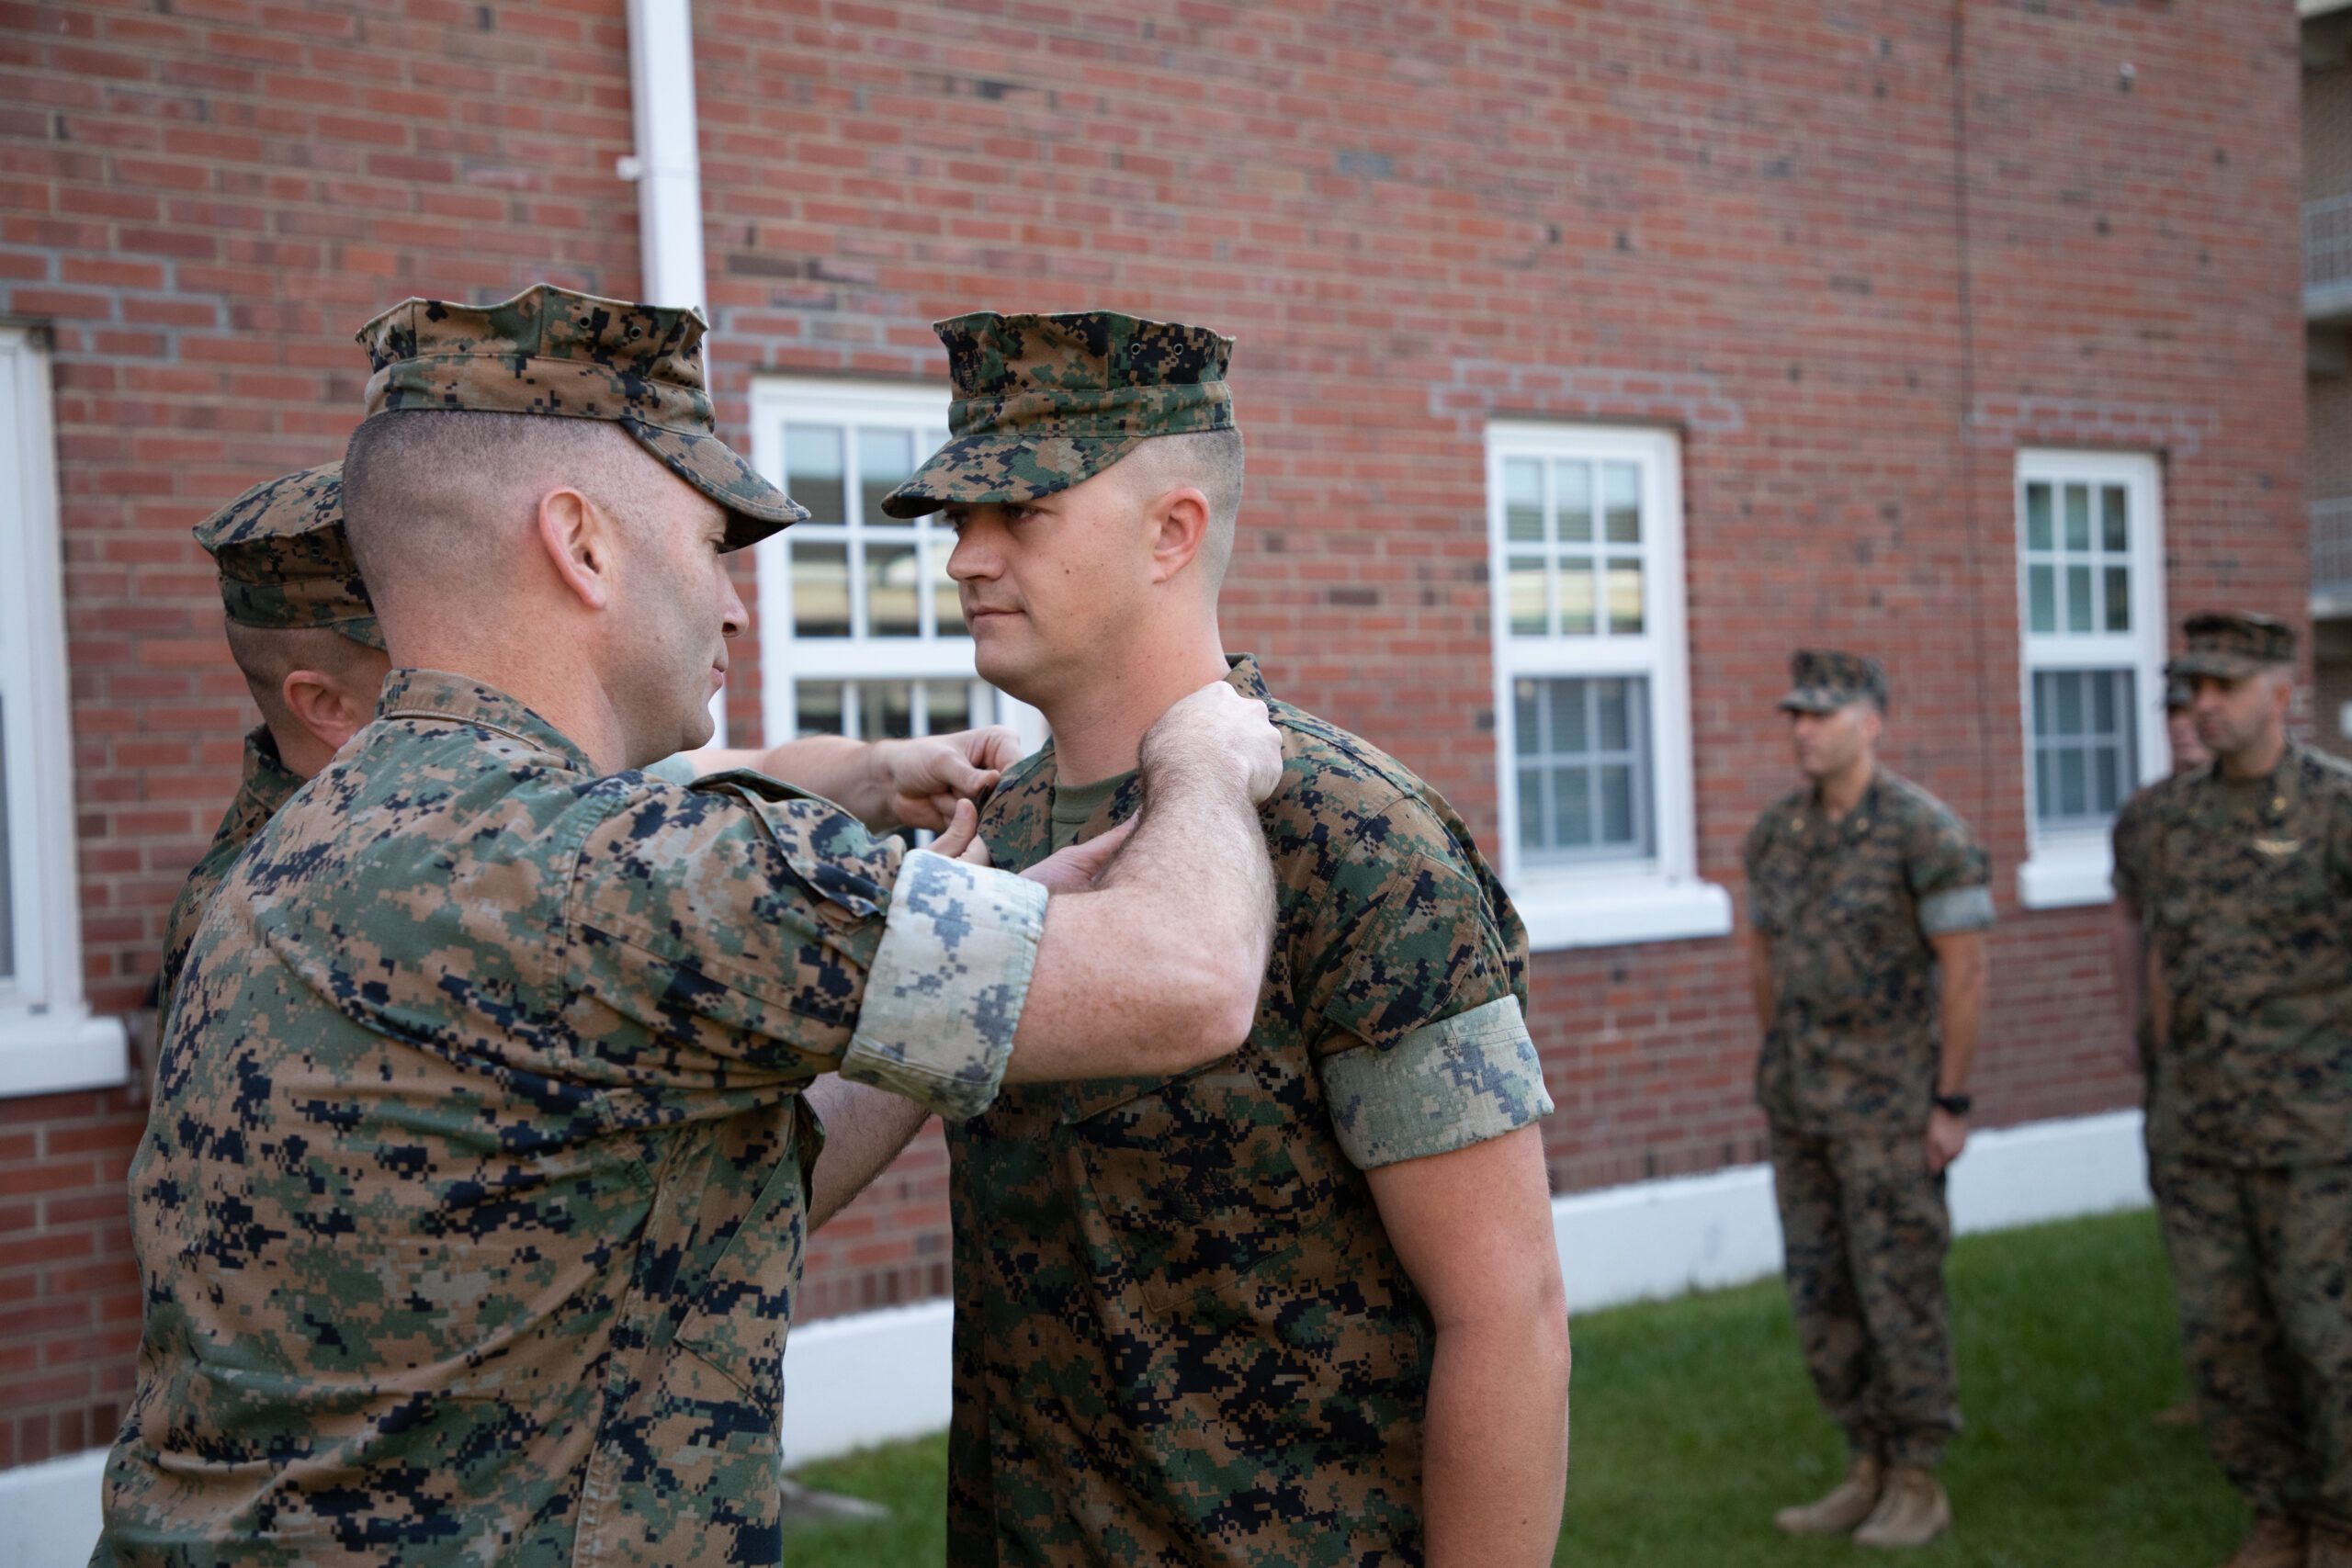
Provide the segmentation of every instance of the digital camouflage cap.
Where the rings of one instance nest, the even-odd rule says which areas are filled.
[[[1883,709],[1887,700],[1887,682],[1883,664],[1872,657],[1835,650],[1805,649],[1795,652],[1791,659],[1792,689],[1779,703],[1781,710],[1826,713],[1859,701],[1868,701]]]
[[[955,398],[950,409],[950,439],[918,471],[882,499],[882,510],[892,518],[913,518],[951,504],[1002,503],[1057,493],[1103,471],[1153,437],[1233,428],[1232,399],[1224,380],[1233,341],[1206,329],[1103,311],[1008,315],[983,311],[936,322],[934,328],[947,350]]]
[[[372,319],[357,334],[374,367],[366,396],[366,415],[414,411],[473,411],[610,421],[628,430],[650,454],[729,513],[726,547],[741,548],[808,514],[718,437],[700,352],[706,323],[697,310],[607,299],[539,284],[500,304],[479,306],[413,298]]]
[[[254,486],[197,525],[193,534],[217,564],[223,607],[230,620],[241,625],[271,629],[327,628],[379,649],[385,644],[345,533],[340,462],[296,471]]]
[[[2293,628],[2283,621],[2259,614],[2209,612],[2189,616],[2185,624],[2186,650],[2166,664],[2167,676],[2188,678],[2201,675],[2229,680],[2244,679],[2271,666],[2293,662],[2297,639]]]

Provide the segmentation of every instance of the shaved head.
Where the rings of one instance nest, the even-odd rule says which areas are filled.
[[[436,604],[464,603],[471,590],[496,592],[510,586],[515,552],[528,535],[540,497],[557,485],[576,487],[625,521],[648,516],[664,488],[679,482],[623,428],[609,421],[463,411],[416,411],[376,415],[360,425],[349,442],[343,473],[346,529],[362,574],[380,607],[389,600],[394,616],[428,593]]]
[[[233,657],[264,718],[282,739],[289,727],[299,722],[282,695],[286,678],[299,670],[313,671],[366,695],[370,705],[387,663],[385,654],[331,629],[313,627],[280,628],[254,627],[232,620],[225,622],[227,639]]]
[[[1208,504],[1209,521],[1197,558],[1207,592],[1214,598],[1229,565],[1244,485],[1244,441],[1238,427],[1164,436],[1148,439],[1110,470],[1125,484],[1129,497],[1140,506],[1169,491],[1188,486],[1199,489]]]

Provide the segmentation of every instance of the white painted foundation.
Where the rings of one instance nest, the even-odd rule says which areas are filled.
[[[1572,1312],[1741,1283],[1777,1272],[1781,1241],[1769,1168],[1753,1166],[1566,1197],[1554,1203],[1554,1226]],[[952,1309],[944,1300],[813,1324],[790,1335],[786,1354],[784,1444],[788,1464],[943,1429],[949,1420]],[[2149,1201],[2137,1111],[1978,1133],[1952,1173],[1951,1196],[1956,1229],[1971,1233],[2145,1205]],[[16,1568],[82,1568],[96,1535],[103,1450],[0,1472],[0,1563]]]

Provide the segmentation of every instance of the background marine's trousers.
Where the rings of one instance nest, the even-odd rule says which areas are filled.
[[[2256,1513],[2312,1518],[2352,1534],[2352,1163],[2247,1168],[2168,1154],[2154,1160],[2152,1174],[2177,1288],[2184,1350],[2210,1446],[2222,1469]]]
[[[1943,1270],[1951,1234],[1943,1177],[1928,1171],[1922,1134],[1816,1136],[1777,1125],[1770,1132],[1776,1193],[1784,1238],[1786,1282],[1806,1363],[1822,1403],[1857,1452],[1875,1453],[1893,1463],[1934,1467],[1960,1426]]]

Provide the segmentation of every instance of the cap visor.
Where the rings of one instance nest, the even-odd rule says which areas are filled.
[[[2233,681],[2245,679],[2261,671],[2266,666],[2262,661],[2248,657],[2213,652],[2182,654],[2169,661],[2165,668],[2168,675],[2182,678],[2202,676]]]
[[[717,437],[624,421],[625,427],[669,468],[729,513],[725,547],[729,551],[744,548],[796,522],[807,519],[809,513]]]
[[[952,504],[978,505],[1033,500],[1069,489],[1111,467],[1149,437],[1141,435],[1024,437],[1017,434],[986,432],[951,439],[913,474],[882,499],[881,510],[891,518],[910,519]]]
[[[1778,704],[1780,711],[1821,714],[1834,712],[1854,699],[1817,688],[1800,688],[1790,691]]]

